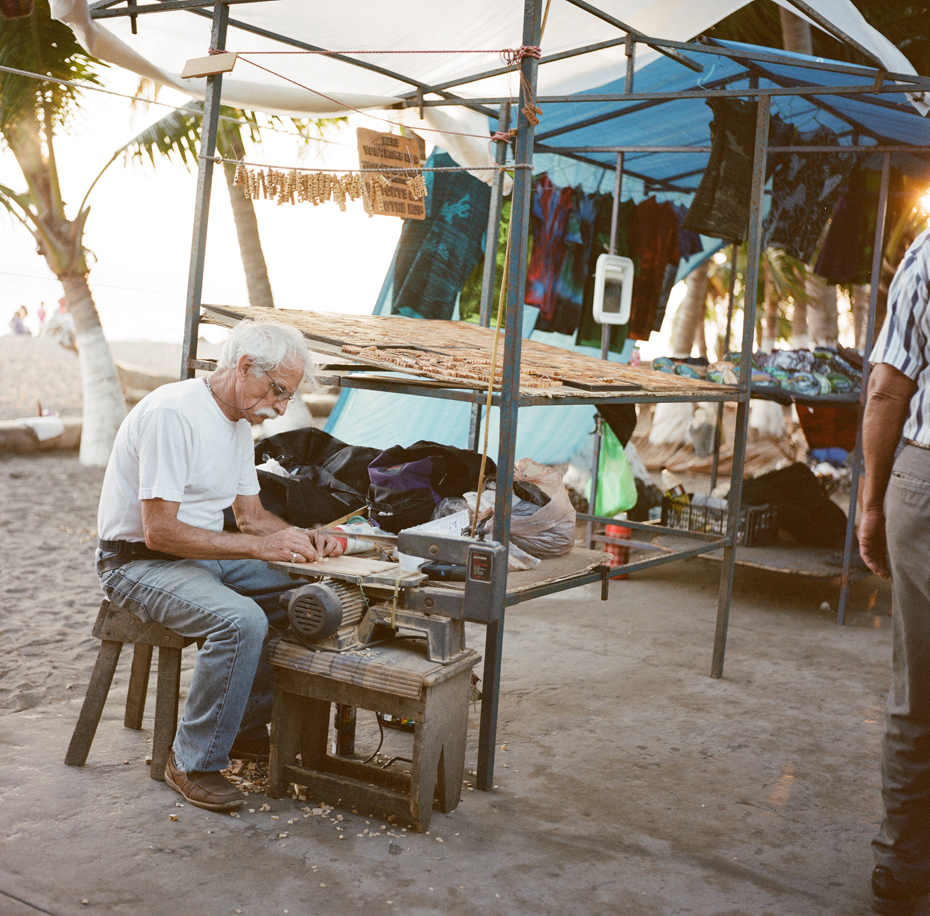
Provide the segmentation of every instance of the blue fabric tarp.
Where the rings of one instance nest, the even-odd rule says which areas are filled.
[[[559,147],[630,145],[657,147],[702,146],[693,152],[627,152],[624,157],[623,197],[639,201],[652,192],[674,203],[688,205],[707,164],[712,113],[699,94],[702,90],[747,88],[752,77],[762,86],[823,85],[824,94],[772,96],[772,115],[804,132],[827,127],[841,144],[894,142],[930,147],[930,119],[921,117],[901,94],[843,96],[830,92],[831,88],[864,84],[863,74],[809,69],[811,58],[778,51],[779,62],[769,61],[771,49],[720,41],[720,47],[749,53],[749,62],[720,56],[709,43],[706,52],[689,52],[704,68],[700,75],[663,56],[636,71],[635,92],[675,92],[679,97],[663,101],[585,101],[585,96],[623,92],[623,79],[577,94],[571,104],[548,104],[536,133],[535,171],[547,171],[560,186],[581,186],[588,191],[611,191],[617,156],[612,152],[586,152],[589,165],[558,156]],[[345,391],[331,416],[326,430],[346,442],[383,447],[409,443],[428,434],[431,439],[467,448],[470,407],[464,403],[370,392]],[[520,411],[516,454],[551,464],[566,462],[584,448],[593,428],[593,407],[535,407]],[[594,352],[574,346],[570,338],[529,331],[535,309],[525,309],[524,336],[588,353]],[[892,163],[911,172],[930,172],[925,153],[915,156],[895,152]],[[679,280],[724,244],[718,240],[705,238],[705,251],[678,265]],[[390,270],[374,314],[389,314],[392,282]],[[492,456],[496,457],[497,431],[495,415],[490,436]],[[628,350],[619,359],[628,360]]]

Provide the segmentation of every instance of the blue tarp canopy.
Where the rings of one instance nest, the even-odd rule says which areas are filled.
[[[930,118],[920,116],[902,92],[844,95],[839,90],[873,85],[876,70],[822,60],[734,42],[714,42],[704,51],[687,50],[687,56],[703,66],[699,74],[664,56],[656,59],[634,74],[634,94],[674,93],[675,98],[622,101],[585,100],[624,92],[624,78],[574,95],[572,102],[546,105],[535,135],[536,151],[560,152],[568,148],[631,146],[708,148],[712,113],[701,97],[716,90],[748,90],[754,81],[759,90],[798,89],[804,87],[824,87],[824,93],[772,95],[771,114],[805,134],[824,127],[835,133],[838,144],[866,146],[896,142],[917,147],[930,147]],[[630,152],[624,155],[624,176],[635,187],[638,179],[657,191],[687,201],[697,188],[708,160],[708,152]],[[613,171],[617,155],[611,151],[589,151],[575,154]],[[740,55],[736,57],[723,56],[722,51]],[[824,64],[843,70],[823,69]]]
[[[543,111],[535,136],[534,171],[550,170],[556,184],[610,190],[619,147],[696,147],[688,151],[625,151],[623,197],[639,201],[649,194],[677,203],[689,204],[708,162],[712,113],[704,99],[708,93],[724,90],[773,89],[771,114],[806,135],[822,127],[834,132],[837,145],[867,147],[905,143],[916,152],[892,152],[892,164],[911,174],[930,178],[930,118],[921,117],[902,92],[870,93],[878,71],[734,42],[709,42],[698,49],[692,44],[682,52],[703,67],[699,74],[662,55],[635,73],[631,100],[602,100],[597,97],[624,93],[624,78],[573,95],[571,102],[539,101]],[[344,441],[381,447],[407,445],[424,438],[468,448],[468,404],[371,392],[345,391],[326,429]],[[551,464],[566,462],[587,449],[593,428],[593,407],[539,407],[520,411],[516,454]],[[533,338],[574,349],[570,338],[533,332]],[[810,94],[777,94],[780,90],[822,86],[823,91]],[[497,444],[495,410],[490,438],[492,458]],[[718,240],[706,239],[705,255],[721,247]],[[694,260],[680,266],[679,280],[697,264]],[[866,151],[859,153],[862,162],[879,167]],[[390,297],[390,275],[382,295],[382,306]],[[861,86],[864,91],[846,96],[841,89]],[[672,94],[673,99],[639,98],[659,93]],[[527,308],[529,320],[536,310]]]

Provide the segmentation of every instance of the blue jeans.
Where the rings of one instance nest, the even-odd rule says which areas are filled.
[[[882,761],[882,795],[885,809],[881,829],[873,842],[876,864],[888,867],[899,881],[921,883],[930,879],[930,663],[930,578],[927,571],[930,554],[930,450],[907,445],[898,454],[885,496],[887,542],[892,578],[893,638],[892,683],[887,702]]]
[[[155,621],[184,636],[205,641],[197,656],[188,695],[173,747],[176,763],[184,771],[218,771],[229,765],[228,753],[237,734],[255,733],[270,721],[273,679],[271,667],[263,659],[263,647],[270,623],[286,622],[286,614],[279,601],[281,594],[299,584],[286,573],[274,570],[261,560],[176,560],[138,559],[101,575],[101,585],[108,599],[146,621]],[[98,549],[97,560],[112,555]]]

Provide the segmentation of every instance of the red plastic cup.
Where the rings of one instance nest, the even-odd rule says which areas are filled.
[[[624,565],[628,562],[629,556],[629,546],[609,543],[605,543],[605,552],[609,553],[608,567],[615,568]],[[608,537],[622,539],[631,537],[633,531],[629,527],[611,524],[605,527],[605,535]],[[618,576],[617,578],[628,578],[625,576]]]

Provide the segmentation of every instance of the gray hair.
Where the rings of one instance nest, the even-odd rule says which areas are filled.
[[[291,327],[271,321],[242,320],[231,330],[218,359],[218,370],[235,367],[243,355],[250,357],[255,372],[272,371],[280,367],[302,369],[303,379],[312,378],[316,365],[301,333]]]

